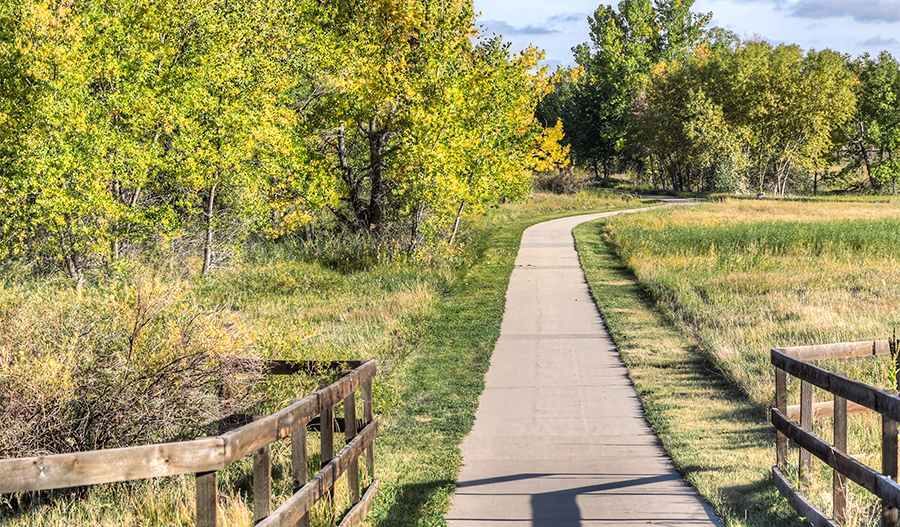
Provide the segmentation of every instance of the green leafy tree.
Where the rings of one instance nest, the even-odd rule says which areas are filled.
[[[661,61],[681,59],[691,54],[704,38],[704,28],[712,14],[702,15],[690,12],[693,1],[678,1],[622,0],[617,9],[610,5],[601,5],[589,19],[591,42],[573,48],[576,61],[585,71],[585,78],[572,100],[572,104],[564,123],[569,135],[574,156],[579,163],[590,168],[598,175],[600,166],[606,177],[611,168],[629,149],[633,153],[637,147],[631,117],[631,109],[641,94],[652,68]]]
[[[211,268],[214,230],[237,225],[244,232],[266,214],[268,184],[283,169],[290,146],[290,126],[294,119],[285,96],[292,78],[285,69],[287,46],[292,36],[291,14],[281,5],[263,0],[208,5],[198,1],[145,3],[131,0],[103,3],[44,0],[25,0],[21,5],[18,25],[5,24],[4,43],[29,81],[23,90],[8,90],[16,100],[9,106],[30,109],[14,119],[20,143],[13,156],[8,156],[0,196],[6,207],[4,249],[62,268],[79,284],[86,268],[118,258],[122,241],[138,242],[153,237],[173,235],[202,223],[204,273]]]
[[[323,7],[318,30],[334,52],[320,55],[312,69],[328,73],[312,78],[320,97],[312,103],[310,112],[304,116],[300,133],[312,151],[326,195],[325,205],[339,222],[351,231],[381,240],[402,240],[407,252],[413,253],[425,242],[436,240],[450,229],[454,234],[465,206],[522,196],[529,178],[522,167],[537,126],[534,119],[534,106],[544,92],[542,76],[529,73],[536,67],[537,55],[532,49],[519,56],[510,55],[508,45],[492,38],[472,46],[472,6],[465,2],[422,1],[412,4],[387,1]]]
[[[641,141],[655,168],[663,173],[667,182],[676,190],[732,190],[736,187],[735,168],[740,165],[739,147],[734,132],[726,121],[721,106],[715,103],[706,92],[708,68],[707,51],[703,49],[683,64],[675,62],[660,63],[654,71],[646,89],[645,96],[636,112]]]
[[[897,179],[900,175],[900,111],[900,65],[888,52],[884,51],[874,60],[867,53],[850,63],[851,70],[856,74],[858,81],[856,92],[858,96],[856,110],[853,116],[848,142],[852,153],[858,164],[863,167],[872,187],[878,188],[890,181],[893,193],[897,194]]]

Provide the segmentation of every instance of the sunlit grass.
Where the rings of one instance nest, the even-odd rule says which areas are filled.
[[[660,309],[696,341],[707,359],[730,384],[761,409],[774,402],[774,370],[769,361],[769,348],[890,338],[900,323],[900,201],[886,199],[878,203],[825,201],[796,202],[784,201],[726,200],[687,209],[671,209],[613,218],[606,222],[603,235]],[[864,359],[820,361],[820,366],[881,388],[895,388],[894,374],[888,359]],[[874,414],[851,416],[850,452],[861,461],[880,469],[880,421]],[[869,525],[876,518],[874,500],[856,486],[851,492],[851,525]],[[813,502],[825,512],[831,511],[831,472],[815,462],[817,476],[810,493]],[[831,419],[817,420],[816,433],[830,440]],[[789,405],[798,403],[798,382],[791,382]],[[827,400],[828,394],[816,393],[816,400]],[[796,452],[790,456],[790,464],[796,466]]]

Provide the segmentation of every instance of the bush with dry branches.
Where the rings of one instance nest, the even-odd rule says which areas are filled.
[[[238,317],[225,309],[209,309],[199,304],[181,283],[143,275],[127,286],[87,292],[65,291],[48,286],[35,291],[8,286],[0,290],[0,458],[89,450],[184,439],[217,431],[212,423],[253,403],[253,382],[259,376],[255,362],[230,360],[233,356],[252,357],[252,352]]]

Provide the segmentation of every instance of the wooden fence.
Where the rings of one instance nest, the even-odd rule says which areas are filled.
[[[213,527],[217,524],[217,473],[246,455],[253,454],[253,477],[254,519],[258,526],[307,527],[309,510],[319,501],[333,496],[334,486],[340,476],[346,471],[352,506],[340,526],[347,527],[359,524],[365,517],[377,491],[379,481],[374,479],[374,441],[379,423],[373,417],[372,382],[376,372],[376,361],[332,363],[321,369],[316,363],[291,363],[271,360],[264,368],[267,374],[291,374],[301,370],[312,371],[348,365],[354,369],[345,372],[339,380],[271,415],[258,418],[245,425],[217,436],[189,441],[35,457],[0,460],[0,494],[92,485],[194,473],[196,477],[196,526]],[[270,444],[291,436],[293,493],[275,512],[271,511],[271,475]],[[318,416],[320,424],[321,448],[321,469],[311,481],[307,481],[306,427]],[[343,424],[347,444],[339,453],[334,454],[334,407],[342,400],[345,417]],[[372,483],[364,495],[360,497],[359,458],[364,453]],[[360,388],[362,397],[362,420],[356,420],[356,394]]]
[[[811,360],[848,358],[896,354],[888,340],[771,349],[771,361],[776,369],[776,407],[772,409],[771,420],[777,431],[777,464],[773,469],[773,482],[800,515],[816,526],[836,526],[845,522],[846,514],[847,478],[882,499],[882,527],[898,527],[898,508],[900,504],[900,487],[897,483],[898,467],[898,423],[900,419],[900,399],[895,391],[885,391],[828,371],[807,362]],[[882,465],[880,473],[847,455],[847,414],[877,411],[882,417]],[[811,459],[813,455],[834,469],[833,492],[833,514],[830,518],[806,500]],[[799,488],[796,492],[783,474],[787,462],[788,440],[799,446]],[[813,418],[834,416],[833,445],[812,433]],[[800,379],[800,405],[787,406],[787,374]],[[832,400],[813,404],[813,386],[831,393]]]

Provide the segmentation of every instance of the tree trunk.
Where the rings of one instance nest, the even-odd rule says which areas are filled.
[[[449,240],[448,245],[452,246],[454,242],[457,235],[458,230],[460,223],[461,215],[463,211],[466,201],[462,200],[459,205],[454,223],[453,231]]]
[[[378,230],[383,216],[384,197],[384,187],[383,183],[384,167],[382,160],[385,138],[385,132],[378,129],[375,119],[370,121],[368,133],[370,162],[370,194],[366,214],[365,230]]]
[[[211,187],[209,193],[209,198],[205,212],[206,218],[206,230],[205,237],[202,273],[205,277],[211,270],[212,264],[213,224],[216,189],[218,182],[216,181]]]
[[[72,254],[67,254],[65,257],[66,268],[68,274],[75,284],[76,291],[80,292],[83,288],[84,277],[82,269],[78,264],[76,255]]]
[[[860,151],[860,156],[863,160],[866,171],[866,175],[869,181],[872,188],[876,189],[880,187],[879,183],[874,177],[872,173],[867,149],[864,142],[860,141],[859,140],[858,144]]]

